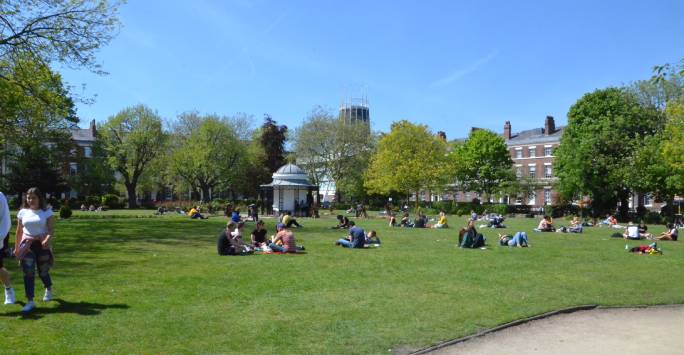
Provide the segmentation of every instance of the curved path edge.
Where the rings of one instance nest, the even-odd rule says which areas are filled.
[[[593,304],[591,305],[583,305],[565,308],[517,320],[497,326],[493,328],[483,330],[471,335],[459,338],[438,343],[411,353],[414,355],[425,354],[450,346],[468,341],[477,338],[512,327],[524,324],[533,321],[544,319],[552,316],[588,310],[599,309],[611,309],[646,308],[654,306],[663,306],[665,305],[645,305],[623,306],[601,306]],[[670,306],[676,306],[682,304],[666,304]]]

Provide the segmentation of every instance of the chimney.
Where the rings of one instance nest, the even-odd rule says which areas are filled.
[[[96,122],[94,118],[90,123],[90,129],[94,138],[96,135]]]
[[[444,141],[445,142],[447,141],[446,134],[444,131],[438,131],[437,133],[437,137]]]
[[[506,140],[509,140],[511,137],[511,126],[510,121],[506,121],[504,125],[504,130],[503,135]]]
[[[544,125],[545,131],[545,135],[549,135],[554,133],[555,131],[555,124],[553,116],[546,116],[545,123],[545,127]]]

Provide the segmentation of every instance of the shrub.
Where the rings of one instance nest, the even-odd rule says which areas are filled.
[[[645,223],[650,224],[660,224],[662,223],[662,219],[661,215],[657,212],[647,212],[643,219]]]
[[[85,199],[85,203],[87,208],[88,207],[91,205],[97,206],[101,204],[101,198],[98,196],[88,196]]]
[[[67,219],[71,217],[72,215],[72,210],[69,206],[65,204],[59,210],[59,215],[61,219]]]
[[[21,206],[21,204],[22,202],[20,197],[12,197],[9,201],[9,205],[11,209],[18,210]]]
[[[483,205],[483,209],[488,211],[489,213],[493,213],[501,215],[506,215],[508,212],[508,206],[505,204],[485,204],[487,205]]]
[[[119,209],[122,207],[121,200],[118,195],[112,194],[107,194],[101,197],[101,205],[106,206],[110,209]]]

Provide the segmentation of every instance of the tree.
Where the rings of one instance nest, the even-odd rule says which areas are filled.
[[[425,125],[416,125],[404,120],[392,124],[390,132],[380,138],[377,150],[371,158],[369,168],[365,174],[364,185],[371,193],[388,194],[394,191],[408,194],[413,193],[418,194],[421,189],[432,190],[441,186],[447,181],[446,143],[431,133]]]
[[[99,131],[102,137],[103,147],[107,153],[110,166],[121,175],[128,195],[128,208],[133,208],[137,207],[136,194],[136,188],[139,180],[148,166],[162,151],[165,141],[165,137],[162,131],[162,122],[158,114],[148,107],[140,105],[127,108],[108,118],[107,122]]]
[[[277,122],[268,115],[265,116],[265,121],[261,127],[261,134],[260,141],[266,155],[265,165],[270,172],[274,172],[285,164],[285,142],[287,138],[286,136],[288,129],[286,125],[277,125]]]
[[[46,64],[57,61],[72,67],[84,67],[97,72],[101,72],[94,55],[97,50],[111,41],[113,34],[120,24],[116,15],[121,2],[117,1],[110,3],[105,0],[2,0],[0,4],[0,59],[20,58],[28,54],[41,63]]]
[[[564,131],[560,145],[555,151],[556,157],[554,161],[556,174],[559,179],[559,189],[563,198],[570,200],[587,194],[591,199],[594,216],[612,211],[620,200],[622,208],[621,214],[626,215],[627,202],[630,192],[627,176],[633,173],[630,162],[644,137],[655,134],[662,125],[662,116],[654,109],[642,106],[635,95],[618,88],[609,88],[586,94],[571,107],[568,116],[568,125]]]
[[[666,110],[667,122],[664,131],[661,147],[661,152],[665,162],[671,170],[670,170],[667,182],[674,192],[679,195],[684,195],[684,99],[680,99],[675,102],[670,102]]]
[[[67,185],[62,172],[64,165],[64,160],[63,149],[58,149],[55,145],[50,148],[43,144],[28,144],[21,147],[9,161],[9,173],[7,177],[7,183],[9,190],[20,195],[32,187],[38,187],[42,192],[56,196],[67,190]]]
[[[79,168],[77,174],[68,179],[69,186],[75,187],[80,196],[98,196],[103,195],[112,191],[115,182],[114,171],[108,163],[102,140],[98,137],[91,147],[91,157],[76,156],[78,157],[71,156],[72,162],[77,162]]]
[[[363,190],[359,183],[363,181],[363,173],[367,168],[375,144],[375,140],[368,125],[361,123],[347,123],[319,107],[312,111],[301,127],[296,130],[295,137],[295,151],[297,160],[317,184],[325,177],[330,178],[335,184],[337,191],[361,197]]]
[[[216,116],[208,116],[203,118],[201,123],[183,142],[179,148],[174,151],[172,161],[173,170],[190,185],[199,187],[203,199],[211,199],[211,191],[218,186],[230,187],[244,172],[244,165],[246,152],[241,141],[237,137],[231,126]]]
[[[485,195],[487,200],[495,193],[501,192],[515,180],[515,174],[512,169],[512,161],[506,144],[502,137],[488,130],[473,130],[467,141],[456,146],[449,155],[450,160],[453,167],[453,176],[459,188],[463,191],[473,191]]]

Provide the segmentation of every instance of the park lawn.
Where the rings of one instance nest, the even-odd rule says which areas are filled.
[[[684,303],[684,247],[681,242],[661,242],[664,256],[639,256],[626,253],[624,240],[608,238],[615,231],[608,228],[587,228],[583,235],[552,233],[529,233],[538,221],[530,219],[507,220],[508,230],[481,230],[488,238],[488,250],[461,250],[456,248],[457,228],[463,218],[450,217],[451,229],[440,230],[389,228],[382,219],[356,221],[362,228],[378,230],[383,247],[365,250],[342,249],[332,244],[345,232],[328,228],[336,223],[329,217],[317,220],[299,219],[305,228],[294,230],[299,243],[306,246],[307,255],[256,255],[240,257],[220,257],[216,255],[216,235],[223,227],[226,219],[192,220],[174,215],[157,218],[70,219],[58,221],[55,243],[56,264],[52,272],[57,300],[46,304],[38,300],[38,309],[25,318],[20,314],[21,304],[0,307],[0,326],[4,331],[2,350],[41,353],[328,353],[383,353],[416,349],[444,340],[460,337],[510,321],[569,306],[595,304],[611,306]],[[532,248],[500,248],[495,242],[497,232],[527,230]],[[25,302],[20,274],[14,260],[5,260],[14,280],[19,302]],[[269,232],[274,230],[274,220],[266,219]],[[651,226],[653,234],[662,232],[664,227]],[[37,280],[37,295],[42,296],[42,284]],[[249,223],[244,232],[248,235],[253,225]]]

